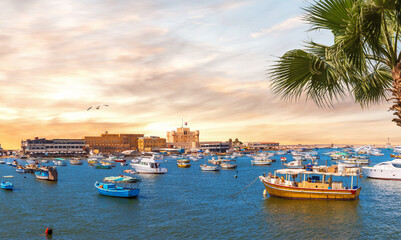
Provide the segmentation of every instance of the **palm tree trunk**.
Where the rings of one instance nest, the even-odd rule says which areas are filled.
[[[392,70],[393,85],[393,89],[391,89],[392,95],[394,96],[390,99],[395,101],[393,101],[393,107],[392,105],[389,110],[396,111],[392,114],[396,116],[392,121],[396,123],[397,125],[401,127],[401,63],[398,63]]]

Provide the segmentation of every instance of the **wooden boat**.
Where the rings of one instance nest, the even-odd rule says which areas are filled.
[[[13,190],[13,184],[9,182],[1,182],[0,187],[2,189],[9,190]]]
[[[23,166],[19,165],[18,167],[17,165],[16,172],[21,173],[26,173],[26,170]]]
[[[70,164],[73,165],[83,165],[83,161],[81,159],[77,158],[73,158],[69,160]]]
[[[220,165],[222,169],[236,169],[237,167],[237,165],[236,164],[232,164],[225,162]]]
[[[218,165],[216,166],[212,166],[204,164],[200,165],[201,170],[204,171],[219,171],[219,167]]]
[[[356,176],[358,182],[358,174],[352,175],[347,175],[343,173],[317,172],[313,172],[302,169],[281,169],[275,171],[273,176],[270,172],[268,176],[264,175],[259,177],[260,180],[264,185],[267,191],[271,197],[275,197],[293,199],[307,199],[342,200],[353,200],[358,198],[362,187],[354,186],[353,177]],[[332,182],[332,176],[346,176],[351,177],[351,186],[347,187],[343,186],[343,182]],[[299,181],[295,180],[299,175]]]
[[[188,163],[191,161],[188,159],[177,159],[177,163]]]
[[[56,167],[52,167],[50,166],[48,167],[42,167],[38,169],[35,173],[36,178],[40,180],[57,181],[58,179],[58,173]]]
[[[221,159],[215,159],[214,157],[211,159],[207,161],[212,164],[217,165],[221,164]]]
[[[400,159],[401,157],[401,155],[391,154],[389,155],[393,158],[395,158]]]
[[[177,162],[177,166],[180,168],[188,168],[192,165],[188,162],[189,163],[185,162]]]
[[[105,164],[97,163],[93,165],[95,166],[94,167],[97,169],[110,169],[113,167],[110,165]]]
[[[107,177],[103,179],[103,182],[96,182],[95,185],[96,189],[97,189],[99,194],[102,195],[116,197],[121,197],[126,198],[137,197],[139,194],[140,190],[138,184],[140,181],[139,179],[128,176],[124,176],[122,174],[121,176],[111,177]],[[117,186],[117,184],[121,184],[124,186]]]
[[[272,162],[271,159],[253,159],[255,160],[251,160],[251,164],[254,165],[271,165]]]
[[[67,166],[67,161],[66,163],[65,159],[61,158],[55,158],[55,160],[53,162],[55,166]]]

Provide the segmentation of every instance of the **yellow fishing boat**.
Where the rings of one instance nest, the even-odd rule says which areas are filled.
[[[391,157],[394,158],[401,158],[401,155],[390,154]]]
[[[189,168],[191,165],[192,164],[183,162],[181,163],[179,162],[177,163],[178,167],[183,168]]]
[[[264,175],[259,177],[260,181],[264,184],[266,190],[271,197],[275,197],[293,199],[311,199],[334,200],[351,200],[358,199],[361,189],[358,185],[358,178],[359,172],[353,170],[350,176],[343,172],[339,173],[331,172],[317,172],[307,171],[304,169],[279,169],[274,172],[274,174],[269,173],[269,176]],[[344,186],[343,182],[335,181],[332,180],[333,176],[338,177],[344,176],[351,177],[351,183],[350,187]],[[354,177],[356,177],[356,185],[354,185]],[[299,176],[299,180],[297,181],[298,176]]]

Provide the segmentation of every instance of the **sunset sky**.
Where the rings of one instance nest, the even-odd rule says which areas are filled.
[[[337,104],[331,109],[322,109],[309,102],[284,102],[274,96],[269,87],[269,76],[267,72],[275,58],[292,49],[302,47],[304,41],[310,39],[323,42],[330,42],[330,34],[322,32],[311,33],[300,18],[305,2],[300,0],[224,0],[220,1],[152,0],[145,1],[43,0],[21,1],[5,0],[0,2],[0,120],[0,144],[5,148],[19,148],[21,139],[38,137],[55,138],[81,138],[88,135],[98,135],[106,130],[112,133],[139,133],[166,137],[166,132],[180,126],[183,118],[192,130],[200,130],[200,141],[238,139],[242,141],[276,141],[282,144],[307,143],[360,143],[385,144],[388,136],[393,144],[401,143],[400,128],[391,122],[392,116],[387,102],[363,110],[350,99]],[[85,111],[90,105],[110,104],[99,110]]]

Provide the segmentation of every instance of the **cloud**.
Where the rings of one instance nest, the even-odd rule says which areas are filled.
[[[304,23],[301,16],[298,16],[287,19],[279,24],[277,24],[272,26],[272,27],[260,30],[259,32],[251,33],[251,37],[253,38],[257,38],[269,35],[270,34],[279,34],[286,31],[296,28],[300,26]]]

